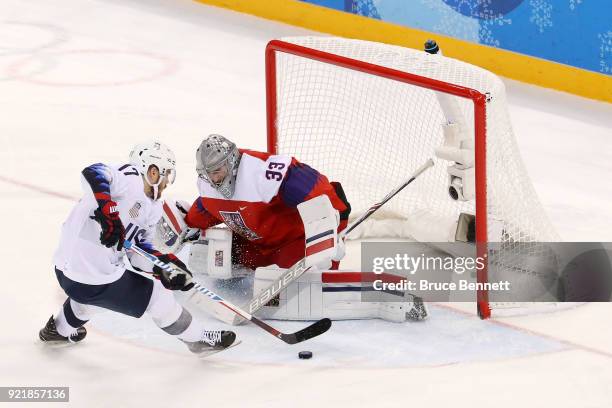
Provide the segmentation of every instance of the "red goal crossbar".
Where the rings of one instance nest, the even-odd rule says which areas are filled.
[[[487,242],[487,207],[486,184],[486,108],[487,96],[479,91],[469,88],[362,61],[333,54],[279,40],[271,40],[265,50],[266,76],[267,139],[267,145],[269,153],[277,153],[278,141],[278,136],[276,124],[277,118],[277,90],[276,53],[281,52],[389,79],[432,90],[437,91],[472,100],[474,106],[475,152],[475,167],[476,183],[475,187],[476,201],[476,232],[477,256],[486,258],[488,249]],[[484,290],[477,290],[477,297],[478,314],[482,319],[490,317],[491,312],[488,300],[488,293]],[[485,267],[477,271],[477,282],[487,282],[487,261]]]

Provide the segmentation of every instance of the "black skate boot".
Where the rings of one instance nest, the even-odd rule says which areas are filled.
[[[39,331],[39,337],[41,341],[49,343],[75,343],[79,342],[85,338],[87,333],[85,327],[80,327],[76,329],[76,331],[67,337],[60,335],[57,331],[53,315],[52,315],[46,324],[44,328]]]
[[[235,332],[229,331],[220,331],[204,331],[201,341],[191,342],[183,341],[192,353],[200,355],[208,355],[225,349],[232,346],[236,338]]]

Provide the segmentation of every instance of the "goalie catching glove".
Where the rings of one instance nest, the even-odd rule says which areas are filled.
[[[175,200],[171,198],[167,198],[162,205],[162,216],[156,225],[155,234],[155,240],[156,248],[169,253],[178,253],[185,242],[194,241],[198,239],[199,235],[199,229],[189,228],[184,219],[190,207],[186,201],[182,200]]]
[[[153,273],[155,277],[159,279],[165,288],[171,290],[177,290],[188,291],[195,285],[191,280],[192,276],[191,272],[187,269],[186,265],[173,254],[169,253],[170,254],[155,254],[161,262],[177,266],[179,268],[172,268],[172,271],[166,270],[154,264]]]

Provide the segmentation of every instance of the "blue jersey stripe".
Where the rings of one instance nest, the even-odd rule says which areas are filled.
[[[152,254],[155,252],[157,252],[151,243],[143,240],[138,242],[138,246],[142,249],[148,253]]]
[[[87,167],[82,170],[82,174],[92,189],[93,193],[105,193],[110,194],[110,186],[111,176],[110,169],[105,165],[101,163],[97,163]]]
[[[196,200],[196,206],[199,212],[206,212],[206,210],[203,204],[203,199],[201,197]]]
[[[320,173],[316,170],[307,165],[302,163],[298,163],[290,166],[283,181],[280,189],[281,197],[287,206],[291,207],[295,207],[299,204],[302,203],[315,186],[320,178]]]
[[[333,235],[333,230],[330,230],[323,232],[313,236],[306,239],[306,244],[307,244],[322,237],[329,235]]]

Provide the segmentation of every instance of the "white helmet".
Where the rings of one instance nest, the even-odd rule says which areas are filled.
[[[174,182],[176,175],[176,161],[174,153],[165,145],[159,142],[152,141],[140,144],[134,147],[130,154],[130,163],[140,172],[147,184],[153,187],[153,197],[155,201],[158,197],[158,188],[165,177],[170,185]],[[153,183],[149,180],[147,172],[151,166],[156,166],[160,173],[160,177],[156,183]]]

